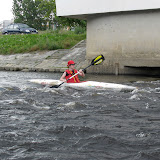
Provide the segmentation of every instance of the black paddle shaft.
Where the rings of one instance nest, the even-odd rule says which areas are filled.
[[[82,70],[83,72],[88,68],[94,64],[90,64],[90,65],[83,69]]]

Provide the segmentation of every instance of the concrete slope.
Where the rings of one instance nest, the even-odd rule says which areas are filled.
[[[86,62],[85,60],[86,52],[86,42],[87,41],[83,40],[70,49],[58,50],[41,52],[29,53],[22,54],[6,55],[0,55],[0,70],[17,71],[33,71],[44,72],[42,71],[49,72],[64,72],[65,69],[66,71],[67,66],[67,62],[70,60],[74,60],[77,64],[76,68],[78,69],[83,68]]]

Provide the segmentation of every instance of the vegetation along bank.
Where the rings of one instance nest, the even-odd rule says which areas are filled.
[[[68,49],[72,47],[80,41],[86,38],[86,34],[85,33],[81,34],[75,34],[75,32],[69,31],[59,31],[61,32],[53,31],[46,31],[35,35],[0,35],[0,54],[6,55],[10,54],[19,53],[31,52],[35,51],[50,50],[64,49]]]

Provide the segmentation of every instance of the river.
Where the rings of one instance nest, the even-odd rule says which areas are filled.
[[[52,89],[28,82],[29,79],[41,78],[42,79],[59,79],[61,74],[50,73],[8,72],[0,72],[0,159],[3,160],[160,160],[160,78],[133,76],[124,76],[86,75],[85,80],[94,80],[108,82],[114,82],[138,87],[138,90],[130,92],[120,92],[108,90],[104,91],[96,91],[85,90],[81,91],[69,88],[62,87],[58,89]]]

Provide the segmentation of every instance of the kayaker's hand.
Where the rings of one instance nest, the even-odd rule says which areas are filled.
[[[82,69],[79,70],[79,75],[83,77],[85,76],[85,75]]]
[[[80,69],[79,72],[82,73],[83,73],[82,69]]]
[[[64,78],[62,81],[66,83],[67,82]]]

